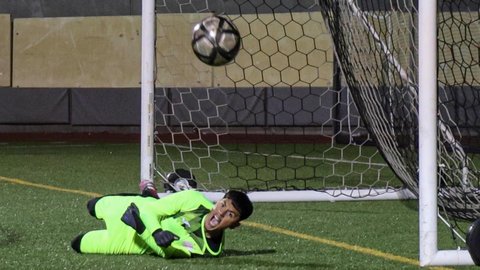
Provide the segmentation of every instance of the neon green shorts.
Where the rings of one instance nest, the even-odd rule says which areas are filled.
[[[106,229],[91,231],[85,234],[81,240],[80,249],[82,253],[111,254],[143,254],[150,251],[149,247],[140,237],[135,230],[122,222],[121,218],[127,208],[132,202],[137,203],[138,201],[151,199],[156,200],[153,198],[149,198],[133,195],[111,195],[100,198],[95,205],[95,211],[97,218],[103,220],[106,225]]]

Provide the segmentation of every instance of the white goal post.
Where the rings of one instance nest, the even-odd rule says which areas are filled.
[[[437,115],[438,114],[437,103],[432,101],[437,100],[437,51],[431,48],[437,48],[437,0],[420,0],[419,5],[419,105],[419,252],[420,266],[447,265],[474,265],[473,261],[467,250],[438,250],[437,234],[438,236],[437,223],[438,208],[437,199],[437,168],[438,164],[437,157],[437,126],[438,122]]]
[[[154,181],[155,177],[158,177],[165,181],[165,175],[161,173],[156,173],[155,166],[155,156],[154,151],[155,139],[154,135],[155,131],[154,116],[155,118],[154,103],[156,72],[155,51],[155,37],[156,33],[155,26],[155,0],[142,0],[142,41],[141,90],[141,164],[140,175],[142,179]],[[258,202],[275,202],[298,201],[337,201],[360,200],[399,200],[416,198],[416,196],[406,188],[398,188],[388,187],[386,188],[368,188],[364,189],[360,188],[352,188],[352,190],[331,190],[327,189],[320,192],[317,190],[293,190],[257,191],[253,190],[248,192],[252,200]],[[213,191],[204,191],[207,197],[213,200],[218,200],[225,193]]]
[[[154,177],[154,101],[155,75],[155,16],[155,0],[142,0],[141,30],[142,34],[141,39],[141,136],[140,157],[141,161],[140,168],[140,177],[141,179],[153,181]]]
[[[414,186],[418,184],[418,190],[398,189],[381,188],[377,189],[369,189],[355,188],[351,190],[307,190],[285,190],[277,188],[271,190],[247,190],[253,202],[317,201],[374,200],[392,200],[416,198],[415,194],[418,194],[419,204],[419,252],[420,266],[453,265],[473,265],[473,261],[466,249],[439,250],[437,240],[438,231],[437,226],[440,202],[438,196],[439,168],[438,137],[449,137],[450,129],[439,134],[439,126],[444,124],[438,119],[439,110],[434,100],[438,100],[437,53],[437,38],[437,0],[419,0],[417,13],[418,25],[416,36],[418,37],[418,71],[418,104],[418,134],[396,137],[394,132],[385,134],[399,140],[413,137],[412,141],[406,142],[412,144],[418,135],[418,156],[413,155],[408,157],[418,158],[418,180],[414,170],[408,170],[398,164],[398,171],[404,170],[406,177],[410,179],[410,184]],[[140,179],[153,181],[161,177],[166,183],[165,174],[167,169],[158,170],[156,166],[155,141],[156,128],[155,119],[155,85],[158,65],[155,52],[156,40],[156,7],[155,0],[142,0],[142,41],[141,80],[141,152]],[[208,198],[215,201],[221,198],[224,193],[218,190],[204,191]],[[348,6],[357,1],[349,0],[329,1],[334,3]],[[389,59],[386,64],[395,57],[388,51],[383,50]],[[183,133],[183,125],[179,125],[173,133]],[[389,166],[397,166],[394,159],[389,159]],[[366,53],[362,51],[362,44],[358,54],[367,58]],[[379,82],[375,82],[373,87],[385,87]],[[406,116],[416,120],[416,112]],[[284,28],[299,26],[292,24],[285,24]],[[381,111],[381,117],[388,118],[388,114]],[[393,153],[392,158],[399,157],[401,153]],[[259,22],[251,19],[246,24]],[[271,88],[278,85],[269,81]],[[215,147],[208,145],[208,152]],[[404,78],[399,88],[404,87]],[[344,16],[348,19],[349,13],[345,12]],[[387,128],[396,129],[386,123]],[[408,87],[415,90],[408,81]],[[450,142],[450,146],[455,146],[455,142]],[[388,140],[379,143],[389,144]],[[392,148],[400,145],[390,144]],[[190,88],[189,94],[195,95]],[[166,149],[163,155],[169,155]],[[300,41],[300,37],[292,42]],[[407,44],[414,48],[415,44]],[[266,58],[275,56],[269,54]],[[189,134],[185,136],[190,141]],[[407,62],[412,59],[402,60]],[[319,5],[317,0],[314,4]]]

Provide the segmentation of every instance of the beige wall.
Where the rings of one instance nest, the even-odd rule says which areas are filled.
[[[209,67],[198,60],[194,55],[191,48],[191,33],[193,26],[206,16],[205,14],[162,14],[157,17],[157,85],[183,87],[201,86],[205,87],[220,86],[226,87],[277,86],[285,86],[289,85],[300,86],[330,86],[333,69],[333,54],[330,37],[326,30],[320,13],[311,13],[309,18],[307,13],[294,13],[294,23],[289,14],[276,14],[276,22],[266,14],[259,20],[256,15],[245,15],[241,17],[231,17],[243,37],[242,42],[242,49],[237,57],[235,62],[224,67]],[[300,23],[304,24],[303,32]],[[289,64],[295,68],[288,67]]]
[[[222,67],[213,68],[202,63],[195,57],[191,49],[191,32],[193,25],[200,21],[207,14],[157,14],[157,86],[186,87],[216,87],[287,86],[330,86],[332,75],[333,52],[330,38],[319,12],[311,13],[275,14],[275,19],[271,14],[236,16],[231,17],[241,32],[243,45],[235,63]],[[6,14],[0,15],[0,86],[29,87],[140,87],[141,20],[139,16],[45,18],[14,19],[13,59],[10,59],[10,16]],[[479,66],[472,65],[471,72],[466,75],[466,80],[473,84],[478,82]],[[463,76],[463,69],[458,68],[449,74],[440,73],[441,79],[449,81],[451,77]],[[440,55],[440,61],[447,61],[459,56],[447,52]],[[409,66],[410,56],[406,54],[397,58],[402,65]],[[404,36],[393,36],[396,42],[409,46]],[[371,56],[365,53],[365,62],[378,63],[369,60]],[[478,59],[478,55],[473,55],[472,64]],[[451,36],[452,41],[461,37]],[[370,77],[371,82],[377,78]],[[13,68],[10,72],[11,61]]]
[[[0,14],[0,87],[7,87],[11,85],[11,20],[9,14]]]
[[[211,86],[213,78],[213,71],[211,67],[198,60],[191,49],[191,45],[192,27],[206,15],[204,14],[162,14],[157,16],[157,35],[156,46],[157,68],[157,79],[156,84],[160,86],[185,87],[194,87]]]
[[[452,72],[447,72],[439,71],[438,74],[439,80],[449,83],[458,83],[460,79],[464,80],[466,85],[470,84],[476,86],[480,85],[480,46],[479,42],[480,32],[480,24],[478,20],[478,13],[471,13],[459,12],[457,16],[462,18],[465,20],[471,20],[467,33],[466,30],[443,33],[448,36],[446,38],[450,44],[455,44],[458,46],[452,46],[453,50],[448,49],[444,50],[438,54],[438,59],[440,63],[447,63],[447,65],[451,65]],[[469,64],[468,66],[452,65],[456,60],[461,58],[464,62]],[[462,43],[466,36],[469,36],[476,41],[470,44]],[[462,19],[457,19],[461,21]]]
[[[118,17],[89,17],[16,19],[14,23],[13,76],[12,85],[16,87],[138,87],[140,75],[140,16],[120,16]]]
[[[204,14],[162,14],[157,16],[157,86],[188,87],[202,87],[221,86],[225,87],[274,86],[292,85],[297,86],[328,86],[331,80],[333,54],[329,38],[319,13],[308,14],[314,19],[310,21],[307,13],[295,13],[293,22],[289,14],[277,14],[275,23],[270,15],[263,15],[259,20],[256,16],[232,17],[243,37],[243,48],[237,57],[236,62],[225,67],[213,68],[200,62],[194,55],[191,49],[191,32],[194,25],[207,15]],[[138,16],[40,18],[18,19],[14,20],[13,79],[12,85],[16,87],[138,87],[140,80],[141,20]],[[304,36],[302,29],[299,24],[303,24]],[[288,67],[288,63],[296,68]],[[318,35],[319,30],[324,34]]]

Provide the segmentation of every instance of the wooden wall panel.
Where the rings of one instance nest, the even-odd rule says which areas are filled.
[[[38,18],[18,19],[14,20],[13,78],[12,85],[16,87],[139,87],[140,81],[140,48],[141,32],[139,16],[117,16],[113,17],[80,17],[58,18]]]
[[[157,86],[180,87],[242,87],[288,86],[286,85],[323,87],[331,85],[333,68],[333,52],[330,38],[319,12],[310,14],[300,13],[294,13],[293,21],[290,14],[275,14],[275,18],[270,18],[272,14],[260,14],[260,19],[255,15],[244,14],[242,18],[232,17],[242,36],[242,49],[236,59],[236,63],[230,64],[225,67],[211,67],[199,61],[192,52],[191,45],[192,27],[208,14],[157,14]],[[287,67],[290,63],[294,68]],[[316,47],[322,50],[312,50]]]
[[[191,47],[192,30],[193,26],[209,14],[160,14],[156,16],[157,26],[157,38],[156,42],[157,72],[156,85],[164,87],[208,87],[212,86],[212,68],[198,60],[194,54]]]
[[[0,14],[0,87],[7,87],[11,85],[11,20],[9,14]]]
[[[227,85],[234,81],[237,87],[247,87],[253,85],[258,87],[279,86],[291,86],[302,87],[306,86],[321,87],[331,86],[333,74],[333,49],[330,37],[319,11],[310,13],[278,13],[273,19],[272,14],[251,15],[244,15],[240,18],[232,17],[235,23],[243,37],[242,44],[243,48],[237,57],[236,64],[228,65],[226,69],[222,68],[214,68],[214,85]]]
[[[254,15],[246,15],[241,18],[232,17],[243,37],[243,48],[237,57],[236,63],[223,67],[211,67],[199,61],[191,51],[192,27],[208,14],[157,14],[157,32],[156,51],[157,71],[156,86],[161,87],[214,87],[289,86],[305,86],[324,87],[330,84],[332,76],[332,63],[333,55],[329,36],[326,32],[320,14],[310,14],[298,13],[293,16],[294,22],[289,14],[277,14],[274,21],[265,14],[258,18]],[[17,87],[59,87],[93,88],[108,87],[140,87],[141,31],[141,19],[137,16],[118,16],[116,17],[84,17],[15,19],[14,24],[13,77],[12,86]],[[322,50],[312,50],[316,47]]]

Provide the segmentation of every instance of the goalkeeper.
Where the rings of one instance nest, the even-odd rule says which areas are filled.
[[[225,229],[239,227],[240,221],[249,217],[254,209],[248,197],[245,193],[233,190],[226,193],[215,205],[199,192],[191,189],[173,193],[160,199],[138,195],[109,195],[93,199],[88,202],[87,207],[90,214],[98,219],[104,220],[107,229],[91,231],[77,236],[71,243],[72,248],[79,253],[112,254],[154,254],[166,258],[182,258],[201,255],[218,256],[223,248]]]

